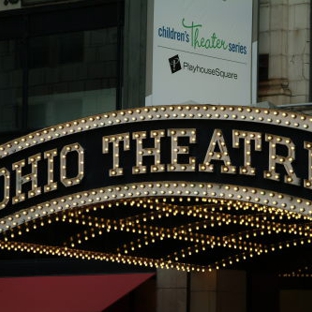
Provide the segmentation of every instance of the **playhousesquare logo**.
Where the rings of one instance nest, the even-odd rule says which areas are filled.
[[[189,73],[196,74],[196,73],[200,74],[204,74],[214,76],[223,79],[232,79],[236,80],[238,79],[238,75],[236,72],[228,71],[225,69],[221,69],[217,67],[215,68],[204,67],[197,64],[192,64],[186,61],[183,61],[183,65],[181,62],[178,54],[168,59],[172,74],[183,69],[184,70],[185,70]]]
[[[169,62],[172,74],[173,73],[174,73],[182,69],[180,60],[178,55],[176,55],[174,56],[170,58],[169,57]]]

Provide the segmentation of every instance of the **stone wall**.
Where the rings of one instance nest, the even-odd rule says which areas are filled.
[[[259,54],[269,54],[268,81],[259,82],[259,101],[269,101],[276,105],[295,103],[304,103],[308,101],[309,92],[310,42],[310,0],[260,0],[259,25]]]

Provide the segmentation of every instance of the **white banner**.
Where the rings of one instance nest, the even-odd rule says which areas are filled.
[[[250,105],[252,100],[252,83],[251,79],[252,67],[252,0],[154,0],[153,44],[151,93],[146,97],[146,105],[156,105],[188,103],[237,105]]]

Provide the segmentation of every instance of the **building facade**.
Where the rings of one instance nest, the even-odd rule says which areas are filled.
[[[276,105],[306,103],[310,102],[310,85],[309,81],[310,71],[310,1],[260,1],[259,20],[259,56],[260,64],[259,101],[268,101]]]

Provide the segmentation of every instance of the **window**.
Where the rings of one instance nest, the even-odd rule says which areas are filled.
[[[269,71],[268,73],[269,65],[269,55],[267,54],[260,54],[259,57],[259,71],[258,73],[259,77],[259,81],[267,81],[269,76]]]
[[[120,58],[121,54],[121,33],[123,3],[119,1],[99,4],[90,0],[82,4],[62,6],[58,5],[58,10],[43,8],[30,11],[23,17],[24,27],[20,28],[21,18],[18,14],[4,18],[0,18],[0,136],[12,132],[15,136],[17,132],[24,133],[40,128],[86,116],[118,109],[121,89],[120,67],[122,63]],[[2,26],[6,26],[6,32],[1,32]],[[10,38],[10,26],[12,30],[12,38]]]
[[[23,92],[22,88],[23,74],[22,70],[19,66],[16,56],[19,52],[21,45],[21,41],[12,39],[13,40],[0,41],[0,132],[6,132],[16,131],[20,128],[21,122],[21,114],[22,96]]]
[[[103,29],[45,36],[32,38],[30,42],[28,92],[28,117],[27,124],[32,128],[39,128],[94,114],[116,109],[117,71],[117,26]],[[40,59],[35,62],[37,53]]]

